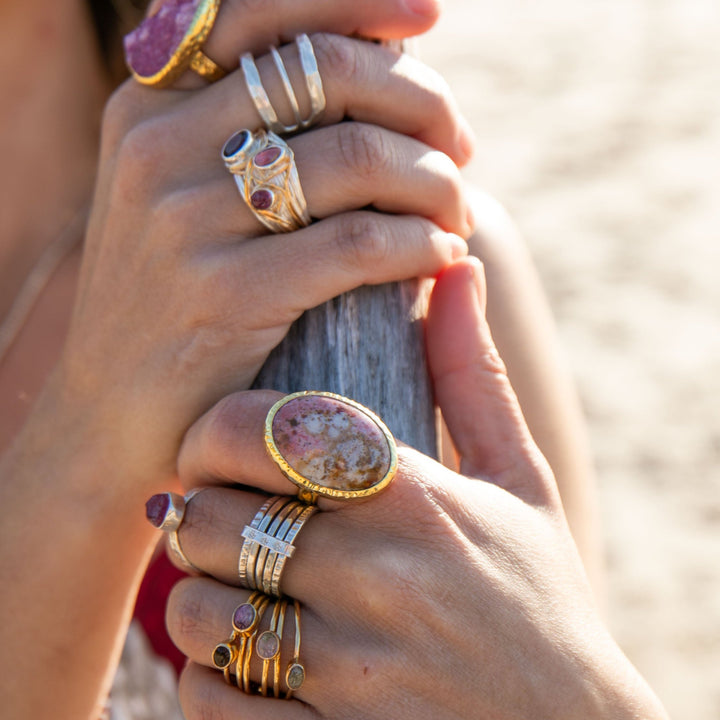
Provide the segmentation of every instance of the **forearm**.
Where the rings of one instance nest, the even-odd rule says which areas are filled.
[[[0,531],[2,592],[0,606],[3,622],[0,676],[4,677],[2,704],[5,718],[46,717],[73,720],[97,717],[99,706],[108,689],[132,608],[133,599],[155,537],[145,521],[142,502],[147,495],[122,474],[125,467],[113,448],[99,442],[86,409],[63,402],[52,381],[19,438],[0,463]]]

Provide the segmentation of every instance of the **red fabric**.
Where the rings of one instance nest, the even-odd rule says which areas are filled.
[[[159,552],[149,566],[140,588],[135,608],[134,616],[142,625],[154,650],[157,654],[170,660],[179,674],[185,664],[186,658],[173,644],[167,632],[165,622],[165,611],[167,599],[171,589],[177,581],[186,575],[169,561],[165,552]]]

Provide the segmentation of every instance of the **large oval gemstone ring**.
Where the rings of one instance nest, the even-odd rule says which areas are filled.
[[[165,0],[157,11],[124,38],[124,43],[126,62],[134,78],[140,83],[155,87],[166,87],[174,82],[187,70],[192,70],[208,81],[213,82],[226,75],[224,70],[202,52],[202,48],[214,24],[220,5],[220,0]]]
[[[397,470],[397,449],[393,436],[380,418],[361,404],[342,396],[327,392],[305,391],[285,396],[270,409],[265,422],[265,442],[270,455],[286,477],[299,487],[299,498],[306,502],[313,502],[320,496],[342,500],[364,498],[378,493],[389,485]]]

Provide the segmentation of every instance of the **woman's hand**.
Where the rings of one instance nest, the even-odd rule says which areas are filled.
[[[58,380],[102,432],[112,426],[111,454],[122,458],[126,487],[152,491],[166,485],[173,472],[180,439],[190,423],[230,391],[247,388],[271,350],[303,311],[360,285],[434,275],[452,259],[467,252],[463,239],[470,231],[458,167],[467,157],[469,139],[444,82],[421,63],[370,42],[317,33],[312,38],[328,102],[322,126],[290,139],[310,213],[318,221],[298,232],[269,236],[242,200],[219,155],[224,142],[237,129],[259,127],[258,117],[238,70],[203,90],[153,90],[129,82],[112,98],[105,120],[101,167],[74,315]],[[269,54],[257,62],[271,97],[282,96],[283,89]],[[302,73],[294,44],[280,50],[295,86],[301,87]]]
[[[229,396],[198,421],[187,434],[180,459],[180,477],[187,486],[237,482],[247,489],[211,487],[194,497],[178,534],[187,557],[211,577],[186,579],[173,590],[168,610],[168,625],[175,642],[192,660],[181,680],[181,697],[188,720],[212,715],[216,718],[433,718],[662,718],[664,712],[602,625],[568,530],[551,472],[530,437],[484,318],[484,290],[479,262],[461,259],[441,274],[434,289],[427,325],[430,363],[438,398],[462,459],[462,474],[457,474],[409,448],[399,448],[399,473],[385,492],[364,502],[323,503],[298,536],[295,555],[285,564],[283,591],[302,603],[302,655],[308,678],[291,702],[246,695],[226,683],[211,662],[213,647],[230,635],[232,612],[249,594],[235,588],[242,527],[250,522],[265,497],[248,489],[291,495],[295,490],[270,459],[263,444],[263,419],[278,394],[261,391]]]

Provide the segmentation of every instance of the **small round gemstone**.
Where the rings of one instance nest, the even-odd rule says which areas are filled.
[[[229,666],[232,661],[233,652],[227,644],[220,644],[213,650],[213,663],[218,668],[223,669]]]
[[[281,154],[281,148],[275,146],[271,146],[257,153],[254,158],[254,164],[258,167],[266,167],[272,164]]]
[[[234,155],[248,143],[250,138],[250,133],[246,130],[242,130],[233,134],[226,142],[223,148],[223,156],[228,158]]]
[[[276,632],[267,630],[263,632],[257,639],[256,647],[256,651],[259,657],[264,660],[270,660],[276,657],[280,650],[280,639]]]
[[[146,503],[146,516],[148,520],[154,527],[158,528],[163,524],[170,506],[170,497],[168,493],[163,493],[152,496]]]
[[[301,687],[305,680],[305,668],[299,663],[292,663],[288,668],[286,674],[286,683],[289,689],[295,691]]]
[[[258,210],[267,210],[273,205],[273,195],[271,191],[265,189],[261,189],[256,191],[249,197],[253,207]]]
[[[242,632],[249,630],[254,624],[257,616],[257,612],[254,606],[249,603],[244,603],[236,608],[233,614],[232,623],[234,627],[237,631]]]

